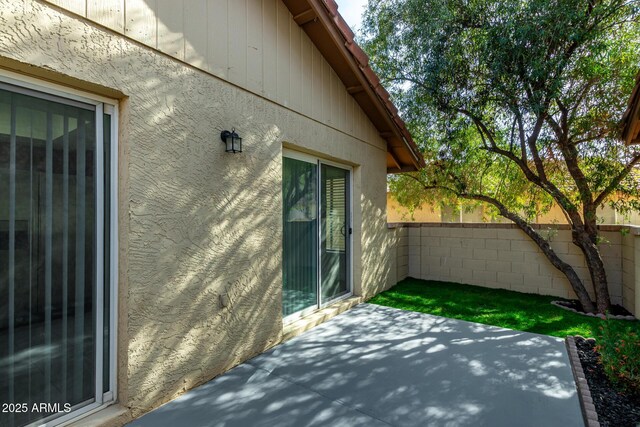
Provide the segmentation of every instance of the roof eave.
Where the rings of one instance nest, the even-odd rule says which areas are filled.
[[[404,122],[397,114],[398,110],[391,101],[388,93],[380,83],[379,79],[368,64],[369,58],[355,42],[353,33],[338,11],[337,4],[332,0],[282,0],[292,14],[296,23],[304,30],[338,75],[350,94],[360,106],[376,128],[381,136],[387,143],[387,173],[416,171],[425,165],[424,159],[408,131]]]
[[[638,73],[636,80],[636,84],[630,98],[628,107],[622,119],[622,129],[621,138],[627,145],[640,144],[640,73]]]

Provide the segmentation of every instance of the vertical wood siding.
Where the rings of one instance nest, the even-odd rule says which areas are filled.
[[[47,0],[51,3],[75,13],[237,85],[363,140],[379,141],[378,133],[354,100],[348,93],[337,75],[301,28],[296,24],[285,5],[279,0]]]

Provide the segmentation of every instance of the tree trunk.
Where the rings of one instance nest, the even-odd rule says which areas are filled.
[[[476,194],[461,194],[454,191],[457,196],[473,200],[477,200],[492,204],[499,210],[500,215],[514,222],[541,250],[550,262],[560,271],[566,276],[585,312],[594,313],[596,308],[581,280],[571,265],[561,260],[551,247],[548,241],[541,236],[530,224],[517,214],[508,210],[505,205],[495,199],[488,196]],[[606,277],[600,256],[597,247],[592,243],[593,248],[587,250],[591,257],[595,257],[599,260],[602,267],[600,272],[593,270],[596,274],[592,274],[592,278],[595,277],[594,286],[597,282],[600,288],[596,291],[596,295],[603,295],[602,301],[608,305],[608,295]],[[581,236],[586,236],[587,240],[580,240],[585,248],[590,236],[583,230]],[[575,243],[579,234],[576,230],[572,230],[572,235]],[[595,243],[597,235],[592,238]],[[591,265],[589,258],[587,258],[587,262]],[[426,185],[424,189],[430,189]]]
[[[611,305],[606,272],[603,261],[598,248],[595,243],[597,236],[592,236],[586,233],[574,233],[574,244],[580,248],[584,254],[592,282],[596,298],[597,311],[603,314],[610,309]]]
[[[593,303],[584,285],[572,266],[561,260],[546,240],[537,232],[524,220],[517,215],[510,212],[504,206],[500,207],[501,215],[511,220],[534,241],[551,263],[566,276],[579,301],[586,312],[592,313],[596,311],[596,307]],[[603,284],[606,293],[606,275]],[[596,246],[596,253],[599,258],[599,253]],[[604,268],[601,270],[604,272]]]
[[[572,266],[560,259],[547,242],[543,239],[544,244],[538,244],[539,247],[552,264],[566,276],[585,312],[592,313],[596,311],[596,308],[591,299],[584,285]],[[605,290],[606,288],[606,279],[605,281]]]

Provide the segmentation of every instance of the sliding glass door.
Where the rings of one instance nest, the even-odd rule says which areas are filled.
[[[348,281],[349,275],[348,263],[349,257],[349,236],[351,231],[349,220],[349,171],[344,169],[321,163],[321,202],[320,206],[321,230],[320,260],[321,264],[321,298],[320,303],[324,304],[349,292],[349,285]]]
[[[4,84],[0,88],[0,402],[24,405],[0,413],[0,426],[20,426],[41,420],[64,415],[74,410],[103,400],[103,393],[110,390],[109,302],[110,298],[109,256],[110,181],[103,178],[110,167],[111,115],[103,113],[103,107],[64,99]]]
[[[333,300],[349,294],[350,290],[350,173],[348,169],[330,165],[304,155],[292,154],[283,158],[283,226],[284,230],[283,253],[283,316],[301,315]]]
[[[318,168],[316,164],[284,157],[283,162],[283,203],[284,207],[283,222],[284,228],[283,251],[284,256],[283,269],[283,315],[287,316],[317,306],[318,296],[318,258],[317,254],[318,240],[317,178]]]

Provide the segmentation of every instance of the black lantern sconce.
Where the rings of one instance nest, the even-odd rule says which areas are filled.
[[[232,128],[232,131],[224,130],[221,134],[221,140],[225,143],[226,147],[225,151],[229,153],[229,152],[234,153],[242,153],[242,138],[235,132],[235,128]]]

